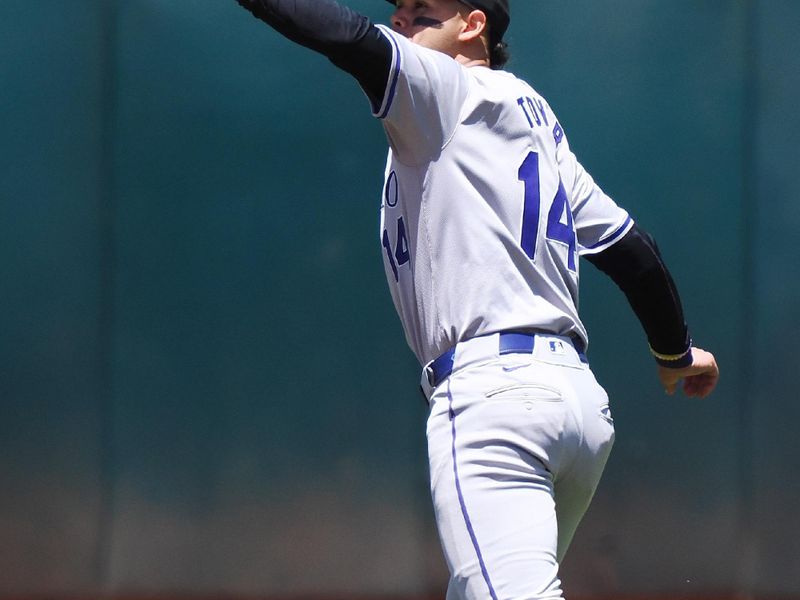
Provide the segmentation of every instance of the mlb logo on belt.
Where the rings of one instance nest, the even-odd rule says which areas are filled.
[[[559,355],[565,355],[565,349],[562,341],[558,340],[550,340],[549,343],[549,349],[551,353]]]

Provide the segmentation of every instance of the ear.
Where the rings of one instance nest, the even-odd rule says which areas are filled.
[[[487,18],[484,12],[480,10],[472,10],[464,19],[464,23],[461,31],[458,37],[460,42],[469,42],[480,37],[484,33],[487,31]]]

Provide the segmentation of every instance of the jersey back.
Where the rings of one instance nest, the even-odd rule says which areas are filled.
[[[578,314],[579,255],[602,251],[624,235],[633,226],[629,215],[601,191],[570,150],[564,131],[548,104],[530,85],[507,72],[481,67],[467,68],[442,53],[420,47],[388,29],[380,27],[394,48],[392,68],[383,103],[374,114],[382,120],[390,144],[381,207],[381,237],[387,281],[410,347],[423,365],[462,340],[499,331],[538,330],[580,338],[585,345],[589,341]]]

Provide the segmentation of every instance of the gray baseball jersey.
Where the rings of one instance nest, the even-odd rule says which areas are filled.
[[[423,365],[462,340],[500,331],[539,330],[589,340],[578,315],[579,255],[603,251],[632,228],[631,217],[601,190],[577,160],[556,117],[548,104],[531,86],[507,72],[481,67],[466,68],[442,53],[426,49],[387,28],[380,29],[393,45],[393,63],[383,103],[374,113],[383,123],[390,145],[382,202],[381,231],[385,269],[393,301],[403,325],[408,343]]]

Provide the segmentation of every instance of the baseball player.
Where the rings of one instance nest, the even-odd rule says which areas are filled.
[[[287,38],[323,54],[357,80],[387,135],[390,147],[381,202],[380,242],[391,295],[410,346],[422,366],[421,384],[430,408],[427,430],[431,490],[438,530],[451,576],[446,598],[562,598],[558,567],[600,479],[615,434],[607,395],[594,378],[586,356],[587,334],[577,312],[580,255],[610,276],[623,291],[646,332],[662,386],[671,394],[681,382],[686,395],[704,397],[715,387],[719,374],[713,355],[692,346],[677,291],[652,238],[592,180],[571,151],[564,129],[547,101],[528,84],[502,69],[509,55],[503,38],[510,21],[509,0],[396,0],[390,27],[380,26],[332,0],[236,0]]]

